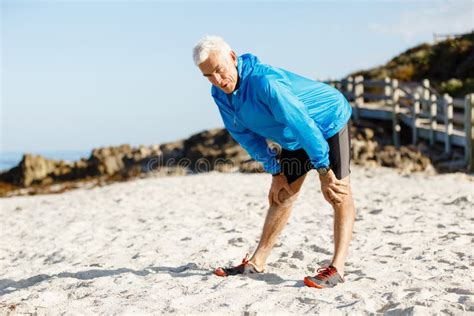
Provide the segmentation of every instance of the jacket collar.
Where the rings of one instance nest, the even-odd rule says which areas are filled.
[[[235,95],[241,90],[247,80],[248,76],[252,71],[254,67],[254,65],[260,62],[260,60],[255,56],[249,53],[247,53],[237,57],[237,70],[239,78],[239,88],[233,91],[232,94]]]

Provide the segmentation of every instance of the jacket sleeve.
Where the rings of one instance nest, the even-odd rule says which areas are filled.
[[[225,127],[234,139],[236,141],[242,146],[253,159],[261,163],[266,172],[273,174],[280,172],[280,166],[277,159],[277,153],[269,148],[265,138],[262,136],[255,133],[249,129],[239,125],[234,124],[234,118],[233,114],[223,108],[223,106],[218,99],[214,98],[215,101],[218,106]]]
[[[306,152],[315,168],[325,167],[329,166],[329,146],[322,133],[314,121],[309,115],[305,106],[293,92],[290,83],[285,76],[277,72],[275,72],[262,78],[261,98],[269,107],[276,120],[288,127]]]

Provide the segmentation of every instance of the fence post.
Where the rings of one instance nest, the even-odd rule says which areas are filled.
[[[445,134],[445,152],[450,154],[452,146],[451,140],[451,136],[453,132],[453,98],[448,95],[449,94],[444,94],[443,97],[444,112]]]
[[[465,159],[467,166],[468,172],[474,172],[474,109],[473,111],[474,103],[474,94],[470,94],[465,96],[465,103],[464,105],[465,109],[464,113],[465,121],[464,127],[465,131]]]
[[[437,96],[433,94],[430,98],[430,114],[429,118],[430,122],[430,145],[432,146],[435,144],[436,140],[437,119]]]
[[[347,99],[349,100],[355,96],[353,96],[354,90],[354,78],[351,76],[347,78],[347,92],[350,97],[350,98]]]
[[[418,124],[419,119],[420,109],[420,94],[418,93],[414,93],[413,113],[412,124],[413,146],[414,144],[416,147],[418,135],[418,130],[419,122]]]
[[[384,102],[385,106],[389,106],[389,105],[391,98],[392,91],[391,86],[391,78],[387,77],[385,77],[384,80],[384,95],[385,99]]]
[[[393,139],[394,145],[398,148],[400,145],[400,134],[401,128],[399,122],[399,118],[400,106],[399,101],[398,80],[394,78],[391,82],[392,96],[391,100],[392,110],[392,121],[393,135]]]
[[[430,82],[428,79],[424,79],[422,82],[423,89],[422,96],[422,111],[426,113],[427,112],[430,110],[430,86]]]
[[[356,76],[354,80],[355,81],[354,92],[355,113],[354,114],[355,121],[358,122],[359,120],[359,110],[362,105],[363,107],[364,101],[363,95],[364,91],[363,80],[363,76]]]

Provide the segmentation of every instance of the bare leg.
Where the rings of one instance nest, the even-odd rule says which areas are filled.
[[[266,261],[279,235],[285,226],[291,213],[293,204],[304,181],[305,175],[304,175],[289,185],[296,194],[290,198],[287,192],[283,190],[280,193],[280,200],[284,202],[279,205],[273,204],[269,207],[265,221],[260,241],[255,252],[249,261],[253,263],[260,272],[265,268]]]
[[[350,242],[352,238],[352,234],[355,217],[355,208],[352,195],[349,176],[341,180],[349,184],[349,194],[344,196],[341,203],[333,205],[334,213],[334,256],[331,264],[338,269],[339,275],[344,276],[344,266],[346,259]]]

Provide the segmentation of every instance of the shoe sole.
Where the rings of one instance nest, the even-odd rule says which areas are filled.
[[[227,275],[222,268],[216,268],[218,269],[214,270],[214,274],[217,276],[222,277],[227,277]]]
[[[218,267],[220,268],[216,268],[213,272],[216,276],[222,277],[226,277],[229,276],[224,270],[222,267]],[[266,270],[265,269],[261,271],[256,270],[254,266],[253,267],[255,272],[251,273],[243,273],[239,275],[256,274],[262,274],[266,272]]]
[[[304,279],[304,283],[306,286],[320,289],[321,289],[325,288],[321,286],[312,281],[311,281],[309,277],[305,277]]]

